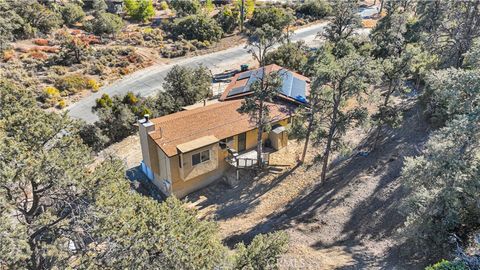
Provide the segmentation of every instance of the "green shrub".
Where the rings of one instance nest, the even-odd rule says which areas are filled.
[[[170,6],[176,11],[176,15],[179,17],[185,17],[183,16],[198,14],[200,10],[200,3],[196,0],[173,0],[170,2]]]
[[[69,25],[72,25],[76,23],[81,21],[85,17],[85,13],[81,7],[73,3],[68,3],[66,4],[65,4],[61,11],[62,17],[65,23]]]
[[[95,11],[99,12],[103,12],[107,10],[108,7],[105,1],[106,0],[93,0],[92,7]]]
[[[96,34],[97,35],[105,35],[116,34],[123,28],[124,24],[122,18],[117,15],[110,13],[104,12],[96,13],[95,17],[92,21],[88,22],[85,26],[87,30]]]
[[[329,15],[332,11],[330,4],[323,0],[310,0],[301,4],[296,8],[296,12],[299,14],[305,15],[311,17],[315,19],[319,19],[324,18],[324,17]]]
[[[62,17],[59,13],[54,11],[46,6],[41,4],[37,1],[11,1],[12,9],[19,15],[23,18],[23,22],[24,24],[22,28],[24,35],[30,35],[34,34],[39,31],[43,33],[49,33],[53,30],[61,26],[63,22]],[[9,2],[8,0],[3,2]]]
[[[146,21],[150,19],[155,15],[155,11],[153,5],[152,0],[125,0],[124,2],[125,8],[129,16],[135,20]]]
[[[101,98],[96,99],[96,109],[103,108],[105,108],[112,107],[113,103],[113,101],[108,94],[103,94],[101,97]]]
[[[192,105],[194,103],[211,96],[211,83],[212,79],[210,71],[205,67],[201,65],[195,68],[175,65],[167,74],[163,87],[166,93],[170,94],[180,106]]]
[[[222,28],[225,33],[232,33],[238,25],[239,23],[239,12],[236,10],[232,10],[232,8],[225,6],[221,12],[217,15],[217,21]]]
[[[287,250],[288,236],[285,232],[279,232],[275,233],[263,235],[258,235],[254,238],[249,246],[245,246],[242,242],[236,246],[237,253],[235,259],[234,269],[275,269],[276,267],[278,258]]]
[[[135,96],[132,92],[128,92],[124,97],[123,99],[123,103],[129,105],[134,105],[138,103],[139,99],[139,97]]]
[[[55,87],[56,87],[60,90],[63,95],[68,95],[76,93],[87,88],[88,86],[87,84],[88,78],[83,75],[79,74],[74,74],[58,78],[55,83]]]
[[[161,1],[160,5],[160,9],[163,10],[167,10],[169,7],[168,3],[165,1]]]
[[[295,42],[297,43],[290,42],[281,45],[274,51],[267,53],[265,60],[266,64],[276,64],[289,69],[302,73],[308,60],[309,53],[309,49],[304,42]]]
[[[254,29],[259,28],[267,24],[278,30],[282,30],[293,21],[293,17],[291,13],[285,9],[274,7],[270,7],[266,8],[260,8],[255,10],[252,18],[249,22],[250,28]]]
[[[191,40],[196,39],[200,41],[216,41],[220,39],[223,34],[222,28],[218,24],[216,21],[209,17],[204,15],[192,15],[176,20],[173,26],[173,34],[177,36],[182,36],[187,39]]]
[[[469,270],[465,264],[463,262],[459,261],[449,262],[451,261],[445,260],[444,259],[439,262],[425,268],[425,270]]]

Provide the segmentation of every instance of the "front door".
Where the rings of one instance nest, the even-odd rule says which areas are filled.
[[[246,148],[246,133],[243,133],[238,135],[238,146],[237,151],[240,152],[244,151]]]

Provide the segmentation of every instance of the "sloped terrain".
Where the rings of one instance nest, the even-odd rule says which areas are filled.
[[[221,233],[225,238],[225,242],[231,246],[240,241],[250,241],[256,234],[285,229],[290,234],[290,245],[288,253],[281,258],[280,267],[286,269],[422,269],[408,253],[415,247],[410,247],[397,237],[397,230],[402,226],[405,217],[400,213],[399,206],[407,195],[401,184],[399,178],[405,157],[419,154],[428,136],[429,128],[422,115],[418,104],[405,105],[404,123],[399,128],[387,131],[376,149],[366,156],[353,154],[350,158],[333,164],[327,180],[323,183],[319,183],[320,165],[315,164],[292,168],[277,176],[266,177],[244,184],[239,188],[230,189],[218,185],[207,189],[192,197],[197,200],[202,196],[208,198],[197,204],[201,215],[213,217],[220,225]],[[370,143],[367,137],[354,152],[368,148]]]

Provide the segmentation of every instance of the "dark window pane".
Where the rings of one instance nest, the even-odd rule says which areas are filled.
[[[196,153],[198,154],[193,154],[192,157],[192,165],[196,165],[200,163],[200,153]]]
[[[204,162],[209,160],[210,159],[209,150],[202,152],[201,155],[201,161]]]

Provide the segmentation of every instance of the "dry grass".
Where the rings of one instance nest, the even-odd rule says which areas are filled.
[[[362,19],[362,24],[364,28],[374,28],[376,25],[378,21],[379,20],[373,19],[364,19],[363,21]]]

